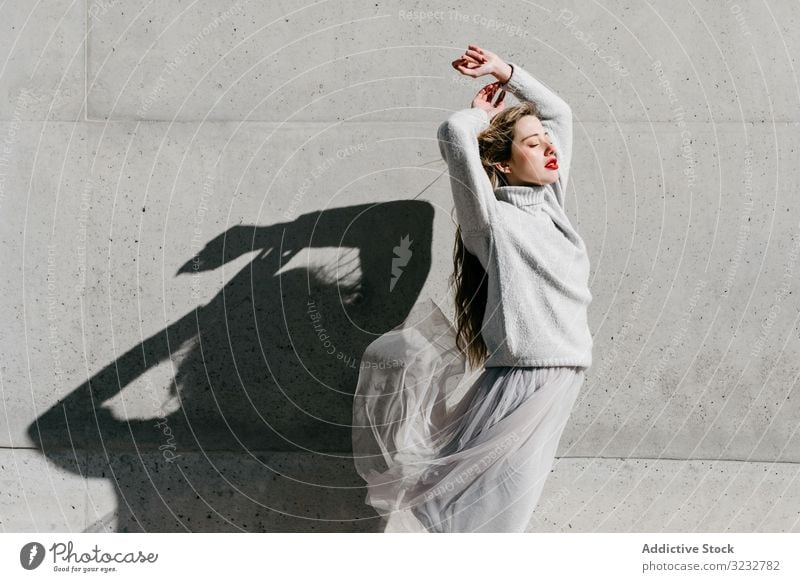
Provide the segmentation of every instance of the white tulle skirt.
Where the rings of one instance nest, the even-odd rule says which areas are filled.
[[[370,343],[362,358],[353,409],[353,447],[355,468],[367,483],[366,503],[382,515],[385,532],[524,532],[551,470],[559,440],[585,377],[584,367],[491,367],[469,372],[465,358],[455,346],[455,328],[434,300],[428,299],[417,304],[404,323]]]

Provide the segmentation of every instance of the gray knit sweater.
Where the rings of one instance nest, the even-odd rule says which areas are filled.
[[[542,124],[553,142],[559,166],[559,178],[554,184],[543,186],[501,186],[494,190],[480,161],[477,134],[489,124],[489,115],[480,108],[468,108],[454,112],[438,128],[440,153],[448,165],[453,198],[465,248],[477,257],[487,273],[488,295],[481,333],[489,352],[485,367],[512,366],[591,366],[593,341],[588,327],[587,308],[592,299],[588,284],[590,266],[585,244],[570,222],[564,210],[565,193],[572,151],[572,111],[566,103],[517,64],[510,63],[514,70],[505,87],[521,101],[532,101],[539,107]]]

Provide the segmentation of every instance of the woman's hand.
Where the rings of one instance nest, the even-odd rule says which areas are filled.
[[[460,57],[452,62],[452,66],[462,74],[470,77],[477,78],[489,74],[494,75],[500,82],[506,82],[510,76],[512,71],[511,66],[498,56],[490,51],[481,48],[474,44],[470,44],[464,54]]]
[[[497,102],[493,105],[494,98],[501,84],[499,81],[492,83],[484,86],[476,95],[472,102],[472,107],[476,107],[486,111],[490,119],[495,115],[504,109],[505,105],[504,99],[506,90],[502,90]]]

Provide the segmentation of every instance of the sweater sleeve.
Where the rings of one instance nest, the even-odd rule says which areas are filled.
[[[512,75],[504,85],[518,99],[535,103],[540,112],[540,120],[545,130],[549,132],[555,146],[559,169],[558,183],[560,187],[556,191],[560,198],[558,202],[563,208],[564,204],[563,195],[566,190],[571,161],[573,141],[573,117],[571,107],[554,92],[536,79],[517,63],[508,62],[512,67]]]
[[[481,163],[477,138],[478,133],[488,125],[489,121],[488,113],[482,109],[475,107],[454,111],[439,127],[437,134],[440,152],[448,167],[453,198],[458,221],[462,232],[466,235],[488,230],[494,210],[496,200],[491,182]]]

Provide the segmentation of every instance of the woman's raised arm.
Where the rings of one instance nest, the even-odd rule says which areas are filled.
[[[491,183],[481,163],[477,135],[489,122],[489,113],[477,106],[453,112],[439,127],[437,134],[440,152],[448,167],[452,193],[458,221],[462,232],[466,235],[487,231],[493,215],[496,200]]]
[[[531,101],[536,104],[540,112],[542,125],[548,130],[555,145],[559,168],[559,181],[563,192],[566,188],[572,155],[573,139],[573,117],[571,107],[553,91],[536,79],[519,64],[508,62],[512,69],[512,73],[503,86],[520,100]]]

